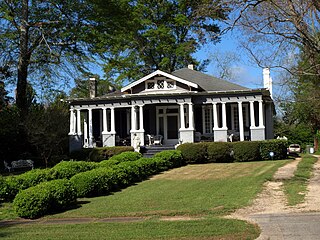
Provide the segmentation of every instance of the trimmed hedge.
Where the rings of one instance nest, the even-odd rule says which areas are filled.
[[[260,142],[254,141],[248,141],[244,142],[234,142],[232,143],[233,155],[233,160],[236,162],[240,162],[257,161],[261,160],[260,151],[259,146],[260,148]]]
[[[105,168],[101,167],[96,169],[78,174],[72,177],[70,180],[75,187],[78,197],[90,197],[102,195],[107,194],[120,188],[122,188],[144,179],[151,175],[168,169],[172,166],[171,162],[160,158],[140,158],[139,160],[133,161],[128,161],[120,163],[112,168]]]
[[[70,207],[76,203],[76,194],[75,190],[73,186],[68,180],[64,179],[60,179],[39,184],[36,186],[29,188],[18,193],[13,202],[14,208],[19,217],[28,218],[37,218],[43,216],[48,213],[60,211],[66,209]]]
[[[5,178],[4,181],[2,189],[0,191],[0,198],[2,198],[6,201],[9,201],[13,199],[18,193],[20,191],[36,185],[42,182],[46,181],[53,180],[52,173],[51,169],[34,169],[17,176],[10,176]]]
[[[4,183],[0,190],[0,197],[6,201],[11,201],[17,195],[19,191],[35,186],[40,183],[57,179],[71,178],[73,175],[93,169],[99,166],[97,163],[78,161],[80,162],[74,161],[62,161],[54,167],[50,169],[34,169],[17,176],[11,176],[4,179]]]
[[[195,163],[218,162],[232,162],[253,161],[266,160],[271,159],[270,152],[274,152],[274,156],[272,159],[278,160],[279,159],[287,159],[287,141],[281,140],[266,140],[264,141],[256,141],[234,142],[230,143],[222,142],[198,143],[186,143],[179,146],[178,148],[181,152],[183,159],[188,163]]]
[[[104,160],[99,163],[99,167],[103,167],[104,168],[109,167],[109,168],[113,167],[121,162],[118,162],[120,161],[114,160],[108,159],[110,160]]]
[[[134,152],[130,151],[132,152],[123,152],[117,155],[112,156],[109,160],[115,160],[119,162],[131,161],[135,161],[143,157],[144,156],[140,153],[138,152]]]
[[[171,166],[174,168],[179,167],[185,165],[185,163],[181,153],[181,151],[177,150],[166,150],[155,154],[154,157],[156,158],[160,158],[167,161],[171,162]]]
[[[69,179],[76,174],[79,174],[77,173],[88,171],[98,167],[99,166],[98,164],[93,162],[77,161],[62,161],[56,165],[51,169],[53,171],[52,172],[53,179],[65,179],[63,178]]]
[[[103,160],[106,160],[115,155],[119,154],[123,152],[127,152],[131,151],[132,152],[134,151],[133,147],[129,146],[118,146],[116,147],[107,147],[93,148],[89,155],[89,157],[90,161],[97,162],[99,162]]]
[[[232,155],[231,157],[232,151],[232,146],[230,143],[224,142],[209,142],[211,143],[207,143],[207,148],[208,162],[212,162],[212,163],[216,162],[217,163],[221,163],[232,162],[233,160]]]
[[[181,151],[182,156],[184,160],[187,164],[192,163],[203,163],[207,162],[207,144],[205,143],[184,143],[186,144],[179,145],[177,149]]]
[[[287,152],[288,142],[285,140],[268,140],[264,141],[261,141],[260,144],[260,150],[261,158],[264,160],[271,159],[270,154],[270,152],[273,152],[275,157],[271,158],[277,160],[282,159],[286,159],[287,157]]]

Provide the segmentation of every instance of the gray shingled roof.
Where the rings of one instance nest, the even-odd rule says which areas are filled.
[[[186,68],[182,68],[171,73],[173,75],[180,78],[190,81],[190,82],[198,84],[203,90],[208,91],[222,91],[243,90],[248,90],[248,88],[220,79],[197,71]]]

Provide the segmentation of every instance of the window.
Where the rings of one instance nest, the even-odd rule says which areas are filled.
[[[155,85],[155,83],[153,82],[147,82],[147,89],[154,89]]]
[[[213,131],[213,118],[212,114],[213,114],[212,106],[203,106],[202,112],[203,114],[203,134],[210,133],[214,132]]]
[[[164,80],[157,80],[157,89],[164,89]]]
[[[169,89],[174,88],[174,84],[173,81],[167,81],[167,88]]]
[[[157,77],[153,80],[149,80],[145,82],[145,89],[148,90],[167,90],[176,89],[176,83],[175,81],[170,79],[166,79],[163,77]]]

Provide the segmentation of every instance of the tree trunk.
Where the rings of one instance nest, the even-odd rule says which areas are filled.
[[[28,0],[22,0],[21,24],[20,29],[19,57],[18,68],[18,73],[16,99],[16,104],[20,111],[20,117],[23,121],[28,113],[27,94],[27,86],[28,68],[30,57],[28,48],[29,34],[28,17],[29,13],[28,4]]]

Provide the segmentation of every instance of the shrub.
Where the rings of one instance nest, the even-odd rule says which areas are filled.
[[[51,169],[34,169],[20,175],[16,176],[12,176],[5,178],[4,184],[3,185],[3,189],[1,189],[1,196],[5,201],[9,201],[13,199],[20,190],[23,190],[36,185],[42,182],[52,180],[53,178],[51,174],[52,173]]]
[[[170,162],[172,167],[179,167],[183,165],[184,165],[183,157],[182,156],[181,151],[177,150],[166,150],[155,154],[154,157],[156,158],[160,158],[166,161],[168,161]]]
[[[75,187],[78,197],[87,197],[96,196],[109,193],[111,191],[117,188],[118,180],[116,176],[117,173],[111,168],[98,168],[93,170],[77,174],[70,179],[71,182]]]
[[[128,161],[120,163],[111,168],[106,168],[102,167],[75,175],[70,180],[75,187],[78,197],[89,197],[96,196],[109,193],[121,187],[124,187],[144,179],[151,175],[170,168],[172,166],[171,162],[160,158],[140,158],[139,160],[133,161]]]
[[[92,150],[91,148],[83,148],[83,149],[72,151],[69,155],[70,159],[72,159],[78,161],[89,161],[89,155]]]
[[[69,207],[76,203],[76,193],[72,184],[68,180],[64,179],[60,179],[42,183],[38,185],[24,190],[18,193],[14,200],[13,205],[16,212],[20,217],[27,218],[35,218],[40,217],[46,214],[51,212],[60,211]]]
[[[123,152],[117,155],[112,156],[109,160],[115,160],[119,162],[130,161],[135,161],[141,158],[142,158],[142,154],[137,152]]]
[[[90,152],[89,157],[90,161],[97,162],[99,162],[103,160],[106,160],[115,155],[119,154],[123,152],[134,151],[133,147],[129,146],[119,146],[115,147],[107,147],[95,148]]]
[[[259,148],[259,144],[261,143],[254,141],[246,141],[244,142],[236,142],[232,143],[233,153],[233,157],[235,162],[254,161],[262,160],[261,159]]]
[[[53,179],[62,179],[64,178],[69,179],[76,174],[87,171],[91,170],[99,166],[97,163],[81,161],[61,161],[61,162],[52,168],[52,173]]]
[[[118,164],[119,164],[119,161],[115,160],[114,160],[108,159],[110,160],[104,160],[99,163],[99,167],[103,167],[105,168],[109,167],[109,168],[113,167]]]
[[[207,144],[205,143],[186,143],[181,145],[176,149],[180,150],[183,158],[186,163],[203,163],[207,162]]]
[[[288,142],[284,140],[268,140],[264,141],[261,141],[260,144],[260,154],[263,160],[272,158],[270,156],[270,152],[273,152],[274,154],[273,160],[274,159],[278,160],[281,159],[286,159],[287,157],[287,150]]]
[[[231,144],[226,142],[211,142],[207,144],[207,148],[208,162],[215,162],[219,163],[228,162],[232,162],[233,160],[231,153],[232,149],[231,148]]]

